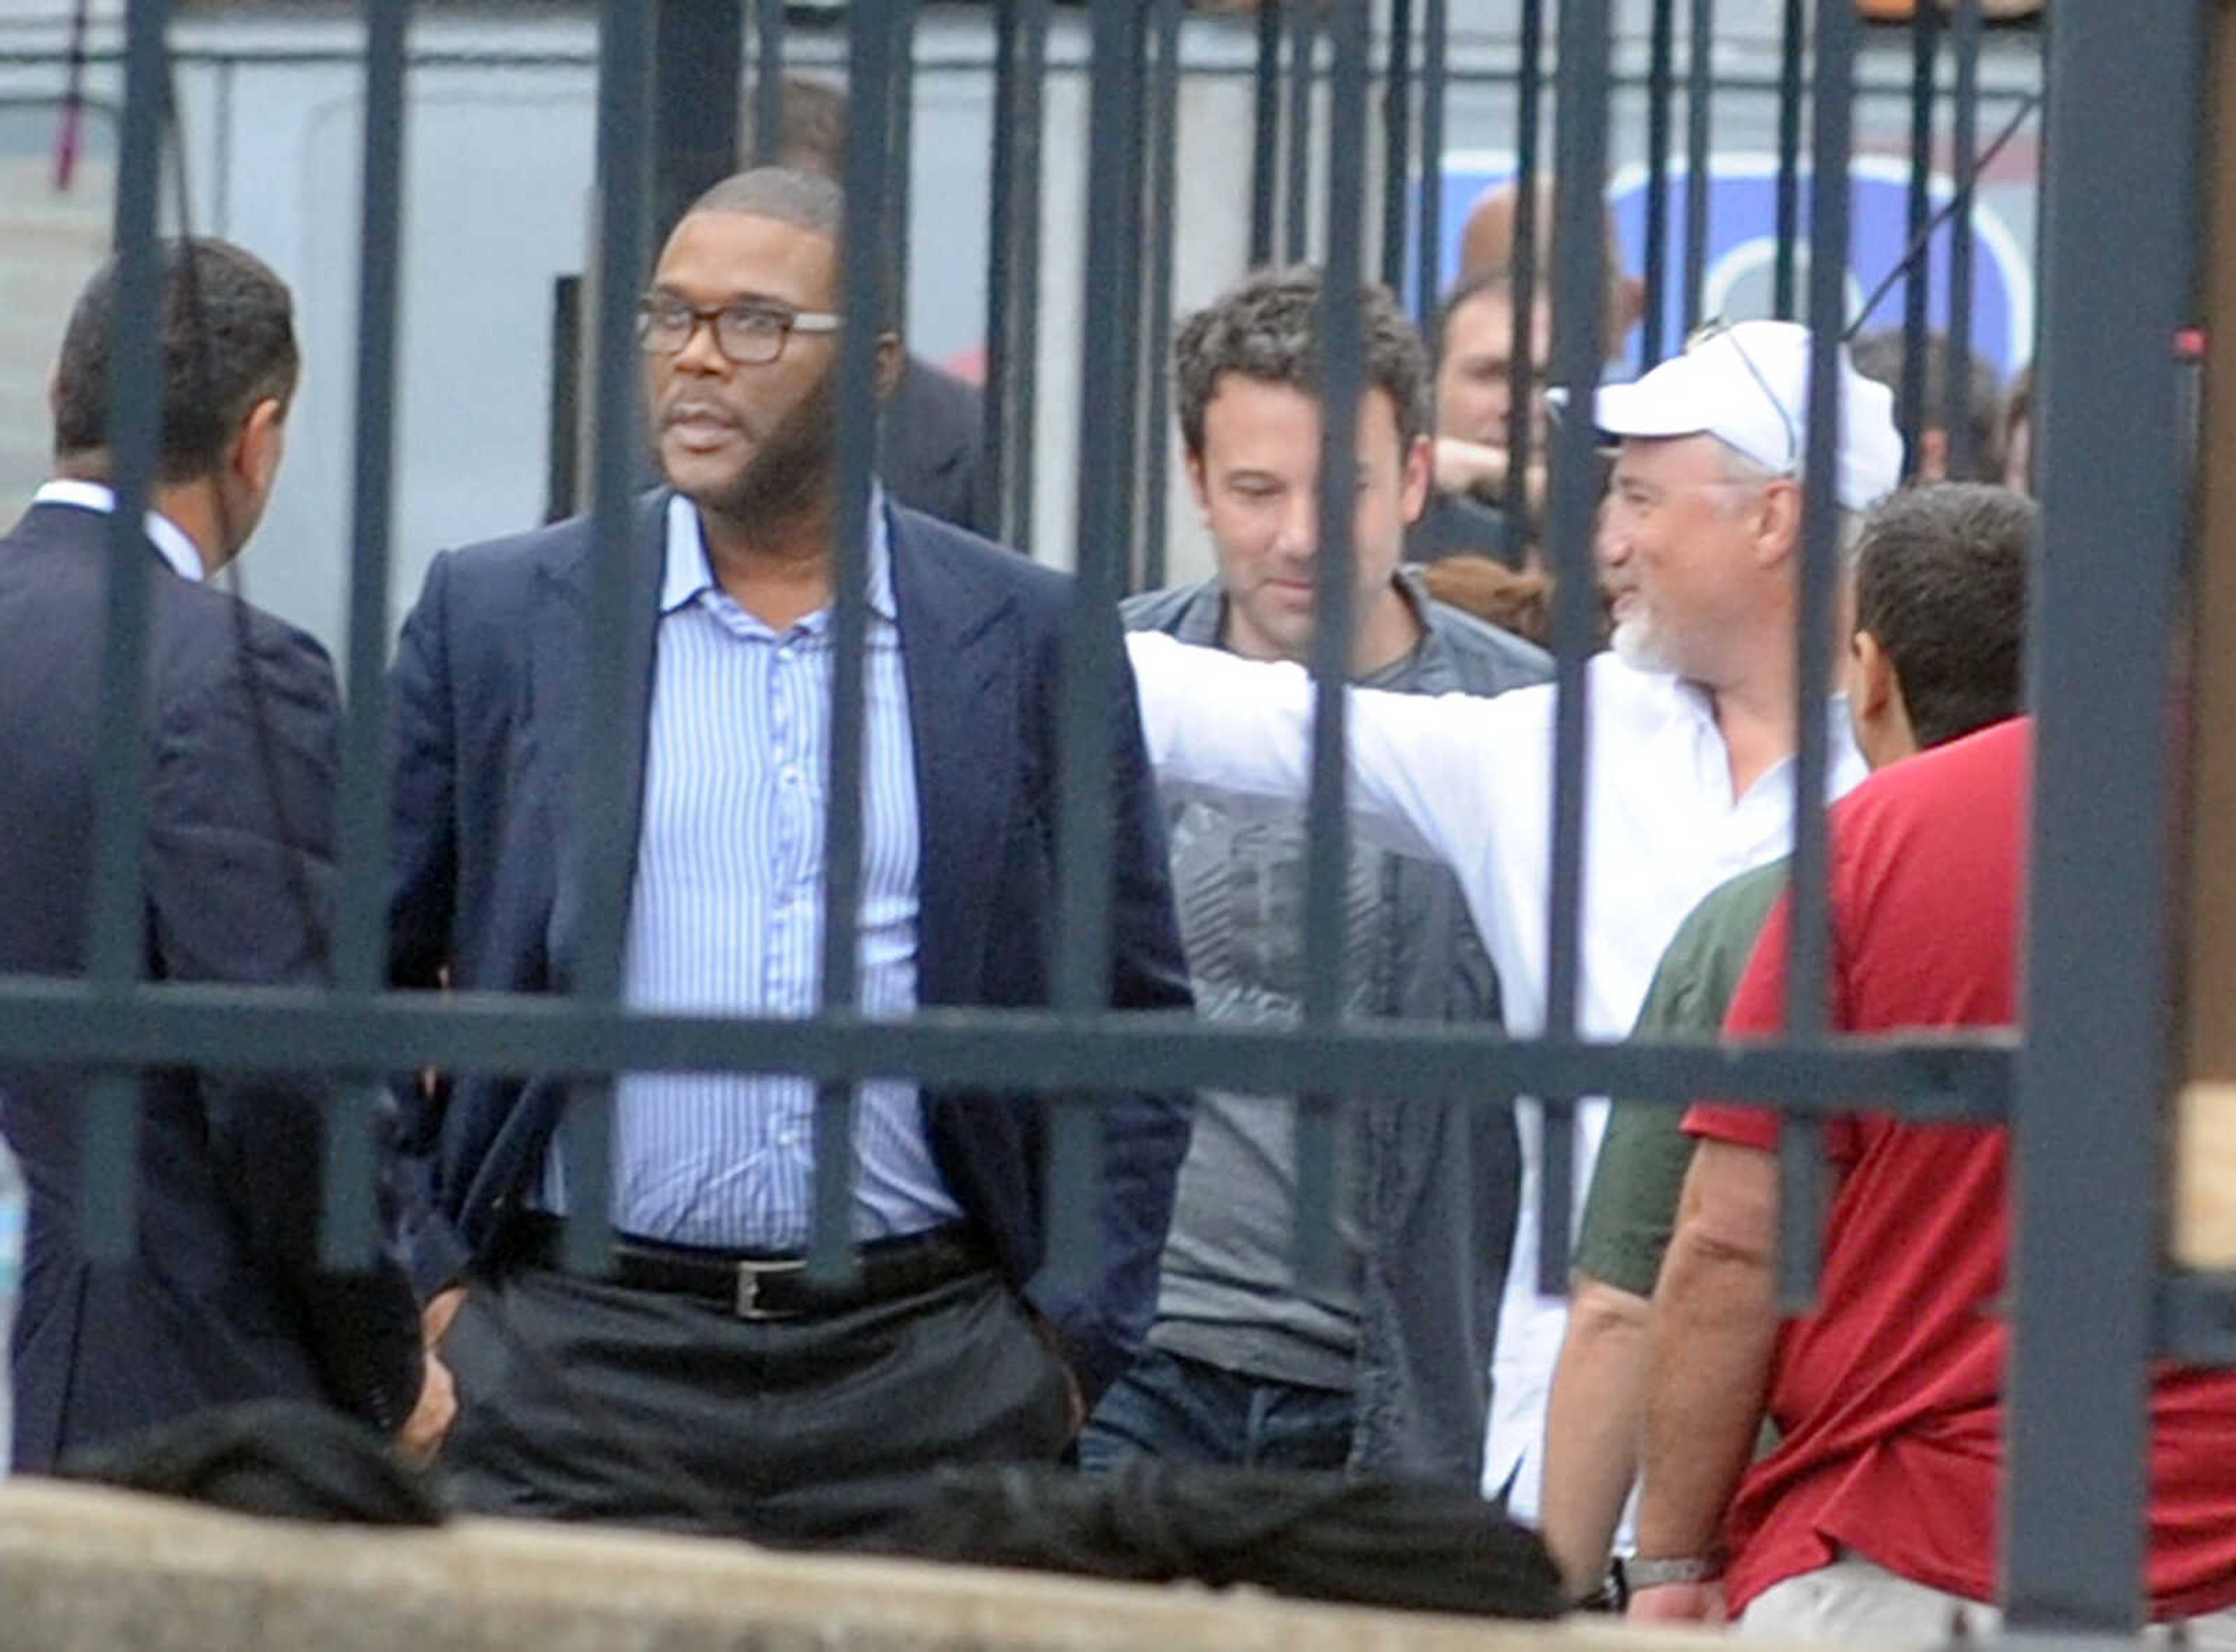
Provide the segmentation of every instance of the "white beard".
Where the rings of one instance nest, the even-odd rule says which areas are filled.
[[[1617,622],[1613,633],[1612,646],[1617,656],[1632,668],[1646,672],[1667,673],[1673,670],[1663,638],[1647,615],[1635,611]]]

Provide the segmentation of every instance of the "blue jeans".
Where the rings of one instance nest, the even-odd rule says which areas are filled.
[[[1078,1465],[1086,1472],[1108,1471],[1132,1457],[1152,1456],[1171,1461],[1230,1466],[1340,1471],[1349,1460],[1353,1425],[1353,1399],[1351,1393],[1244,1375],[1152,1347],[1105,1393],[1078,1440]]]

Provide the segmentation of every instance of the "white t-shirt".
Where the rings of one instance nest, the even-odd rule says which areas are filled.
[[[1697,688],[1601,654],[1589,661],[1578,1034],[1615,1040],[1630,1035],[1655,967],[1682,919],[1707,892],[1732,876],[1790,852],[1794,779],[1788,759],[1733,798],[1728,755],[1708,696]],[[1349,807],[1359,839],[1450,865],[1500,976],[1506,1027],[1518,1037],[1543,1031],[1548,955],[1556,690],[1548,683],[1490,698],[1351,691]],[[1129,635],[1149,756],[1167,796],[1211,800],[1230,809],[1295,801],[1309,793],[1312,693],[1308,675],[1296,665],[1256,663],[1154,633]],[[1566,1322],[1566,1301],[1536,1291],[1542,1116],[1527,1100],[1517,1108],[1523,1168],[1516,1235],[1499,1322],[1483,1482],[1487,1496],[1505,1486],[1516,1518],[1537,1518],[1547,1398]],[[1865,774],[1841,706],[1833,702],[1828,795],[1838,797]],[[1575,1163],[1579,1191],[1588,1184],[1606,1119],[1603,1100],[1576,1108]]]

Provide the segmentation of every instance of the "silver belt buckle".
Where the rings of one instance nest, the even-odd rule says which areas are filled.
[[[736,1288],[733,1309],[736,1318],[749,1321],[766,1321],[796,1317],[792,1311],[764,1307],[759,1302],[762,1277],[797,1273],[803,1265],[798,1261],[741,1260],[736,1262]]]

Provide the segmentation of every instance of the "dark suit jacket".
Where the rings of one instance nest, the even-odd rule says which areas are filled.
[[[394,1260],[366,1274],[328,1276],[316,1266],[321,1091],[315,1084],[167,1070],[144,1080],[140,1243],[128,1263],[95,1268],[76,1238],[77,1135],[85,1086],[79,1076],[16,1067],[0,1075],[0,1126],[24,1162],[32,1193],[23,1300],[14,1345],[17,1466],[39,1471],[65,1449],[110,1439],[217,1404],[267,1396],[327,1400],[387,1429],[408,1415],[419,1384],[418,1322],[408,1282]],[[315,642],[214,589],[181,580],[158,561],[152,571],[146,773],[145,975],[165,981],[308,984],[323,978],[322,918],[308,910],[331,892],[338,715],[332,670]],[[39,505],[0,544],[0,971],[82,976],[93,872],[94,758],[109,518],[78,508]],[[270,757],[258,749],[259,698]]]
[[[996,502],[988,495],[980,464],[984,405],[979,389],[920,358],[911,355],[885,408],[878,470],[886,488],[898,503],[977,534],[990,536],[997,531]]]
[[[578,872],[573,829],[592,571],[590,527],[582,518],[438,556],[404,632],[395,669],[393,980],[431,988],[444,967],[462,990],[564,993],[573,979]],[[895,589],[922,813],[918,996],[925,1006],[1041,1006],[1049,1002],[1055,951],[1053,831],[1061,760],[1059,685],[1070,586],[1066,578],[923,516],[895,507],[889,517]],[[1171,1095],[1115,1095],[1105,1103],[1101,1267],[1084,1290],[1059,1291],[1042,1273],[1049,1221],[1038,1176],[1047,1135],[1040,1109],[1028,1095],[931,1089],[925,1094],[926,1131],[940,1172],[1009,1278],[1051,1321],[1083,1384],[1096,1389],[1119,1372],[1147,1329],[1191,1104]],[[562,1108],[558,1083],[469,1076],[421,1104],[411,1139],[426,1175],[413,1267],[428,1291],[495,1257],[503,1218],[534,1181]],[[1185,1010],[1191,1004],[1130,674],[1109,708],[1115,755],[1115,870],[1111,1003],[1123,1008]],[[641,503],[625,554],[635,559],[627,842],[636,842],[667,492]]]

